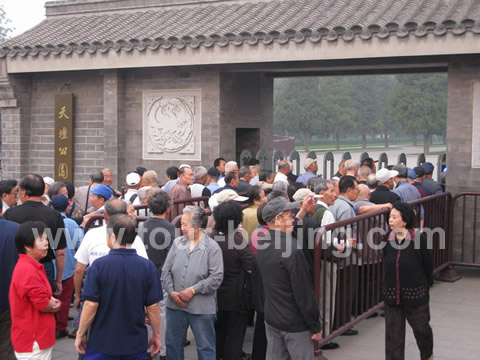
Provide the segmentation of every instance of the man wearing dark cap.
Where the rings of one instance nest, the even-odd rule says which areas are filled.
[[[413,169],[414,175],[412,185],[414,185],[420,193],[422,197],[430,196],[431,194],[430,190],[423,186],[423,182],[425,178],[425,172],[423,168],[424,167],[418,166]]]
[[[434,165],[430,162],[425,162],[422,166],[425,172],[425,178],[423,182],[423,186],[430,191],[432,195],[438,194],[443,192],[441,185],[437,182],[433,180],[432,176],[434,169]]]
[[[67,336],[68,334],[67,330],[69,309],[74,289],[73,275],[74,275],[76,260],[74,257],[77,250],[84,236],[84,230],[73,220],[68,218],[66,213],[69,203],[67,197],[64,195],[60,194],[53,197],[51,207],[61,214],[65,226],[67,246],[65,264],[62,281],[63,292],[59,299],[62,304],[60,310],[55,314],[56,322],[56,338],[59,339]]]
[[[257,258],[260,270],[262,274],[265,293],[264,313],[266,326],[266,332],[268,343],[266,360],[287,359],[312,359],[314,354],[313,340],[321,340],[321,321],[318,305],[314,296],[307,261],[303,252],[297,244],[297,240],[292,237],[293,223],[291,211],[298,206],[298,202],[290,203],[281,198],[275,198],[267,203],[262,211],[262,216],[270,229],[258,239]]]

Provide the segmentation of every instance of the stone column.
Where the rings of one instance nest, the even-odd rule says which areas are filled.
[[[113,186],[118,187],[124,185],[126,172],[125,163],[125,140],[126,136],[125,119],[125,80],[120,70],[105,71],[104,78],[104,167],[110,168],[113,172],[114,176],[114,181]]]
[[[31,79],[29,75],[8,75],[6,59],[2,58],[0,61],[0,99],[1,121],[2,159],[2,179],[21,179],[29,170],[30,131],[31,117],[30,113],[31,103]]]

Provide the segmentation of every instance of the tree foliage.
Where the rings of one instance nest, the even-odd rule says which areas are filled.
[[[13,31],[9,24],[11,23],[10,19],[8,18],[6,13],[3,7],[3,5],[0,5],[0,43],[3,42],[9,38],[9,33]]]
[[[275,129],[277,133],[294,135],[303,139],[306,150],[309,150],[310,141],[313,135],[323,138],[331,137],[336,140],[337,150],[340,146],[340,139],[349,136],[361,136],[363,148],[367,146],[367,136],[383,136],[387,147],[390,134],[430,134],[443,135],[445,130],[447,91],[445,74],[418,74],[417,75],[351,76],[337,76],[317,78],[310,77],[281,79],[275,81],[275,105],[274,109]]]

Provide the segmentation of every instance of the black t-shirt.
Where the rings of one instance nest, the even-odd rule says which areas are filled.
[[[43,263],[48,262],[55,258],[55,256],[52,249],[62,249],[66,248],[65,228],[62,216],[56,211],[44,205],[40,202],[34,201],[27,201],[21,205],[9,208],[4,215],[5,219],[21,224],[27,221],[40,221],[46,224],[47,228],[46,230],[49,243],[48,255],[39,262]],[[58,235],[56,231],[60,231]]]
[[[169,250],[171,247],[175,238],[175,226],[165,219],[153,217],[149,217],[143,224],[144,231],[139,234],[146,247],[146,249],[149,260],[153,262],[157,268],[160,275]]]

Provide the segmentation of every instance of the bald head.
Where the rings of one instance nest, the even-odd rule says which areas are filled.
[[[359,184],[358,187],[359,187],[359,191],[358,198],[370,199],[370,193],[371,195],[369,187],[365,184]]]
[[[278,172],[282,173],[286,175],[290,172],[290,166],[289,162],[285,160],[282,160],[278,162]]]

